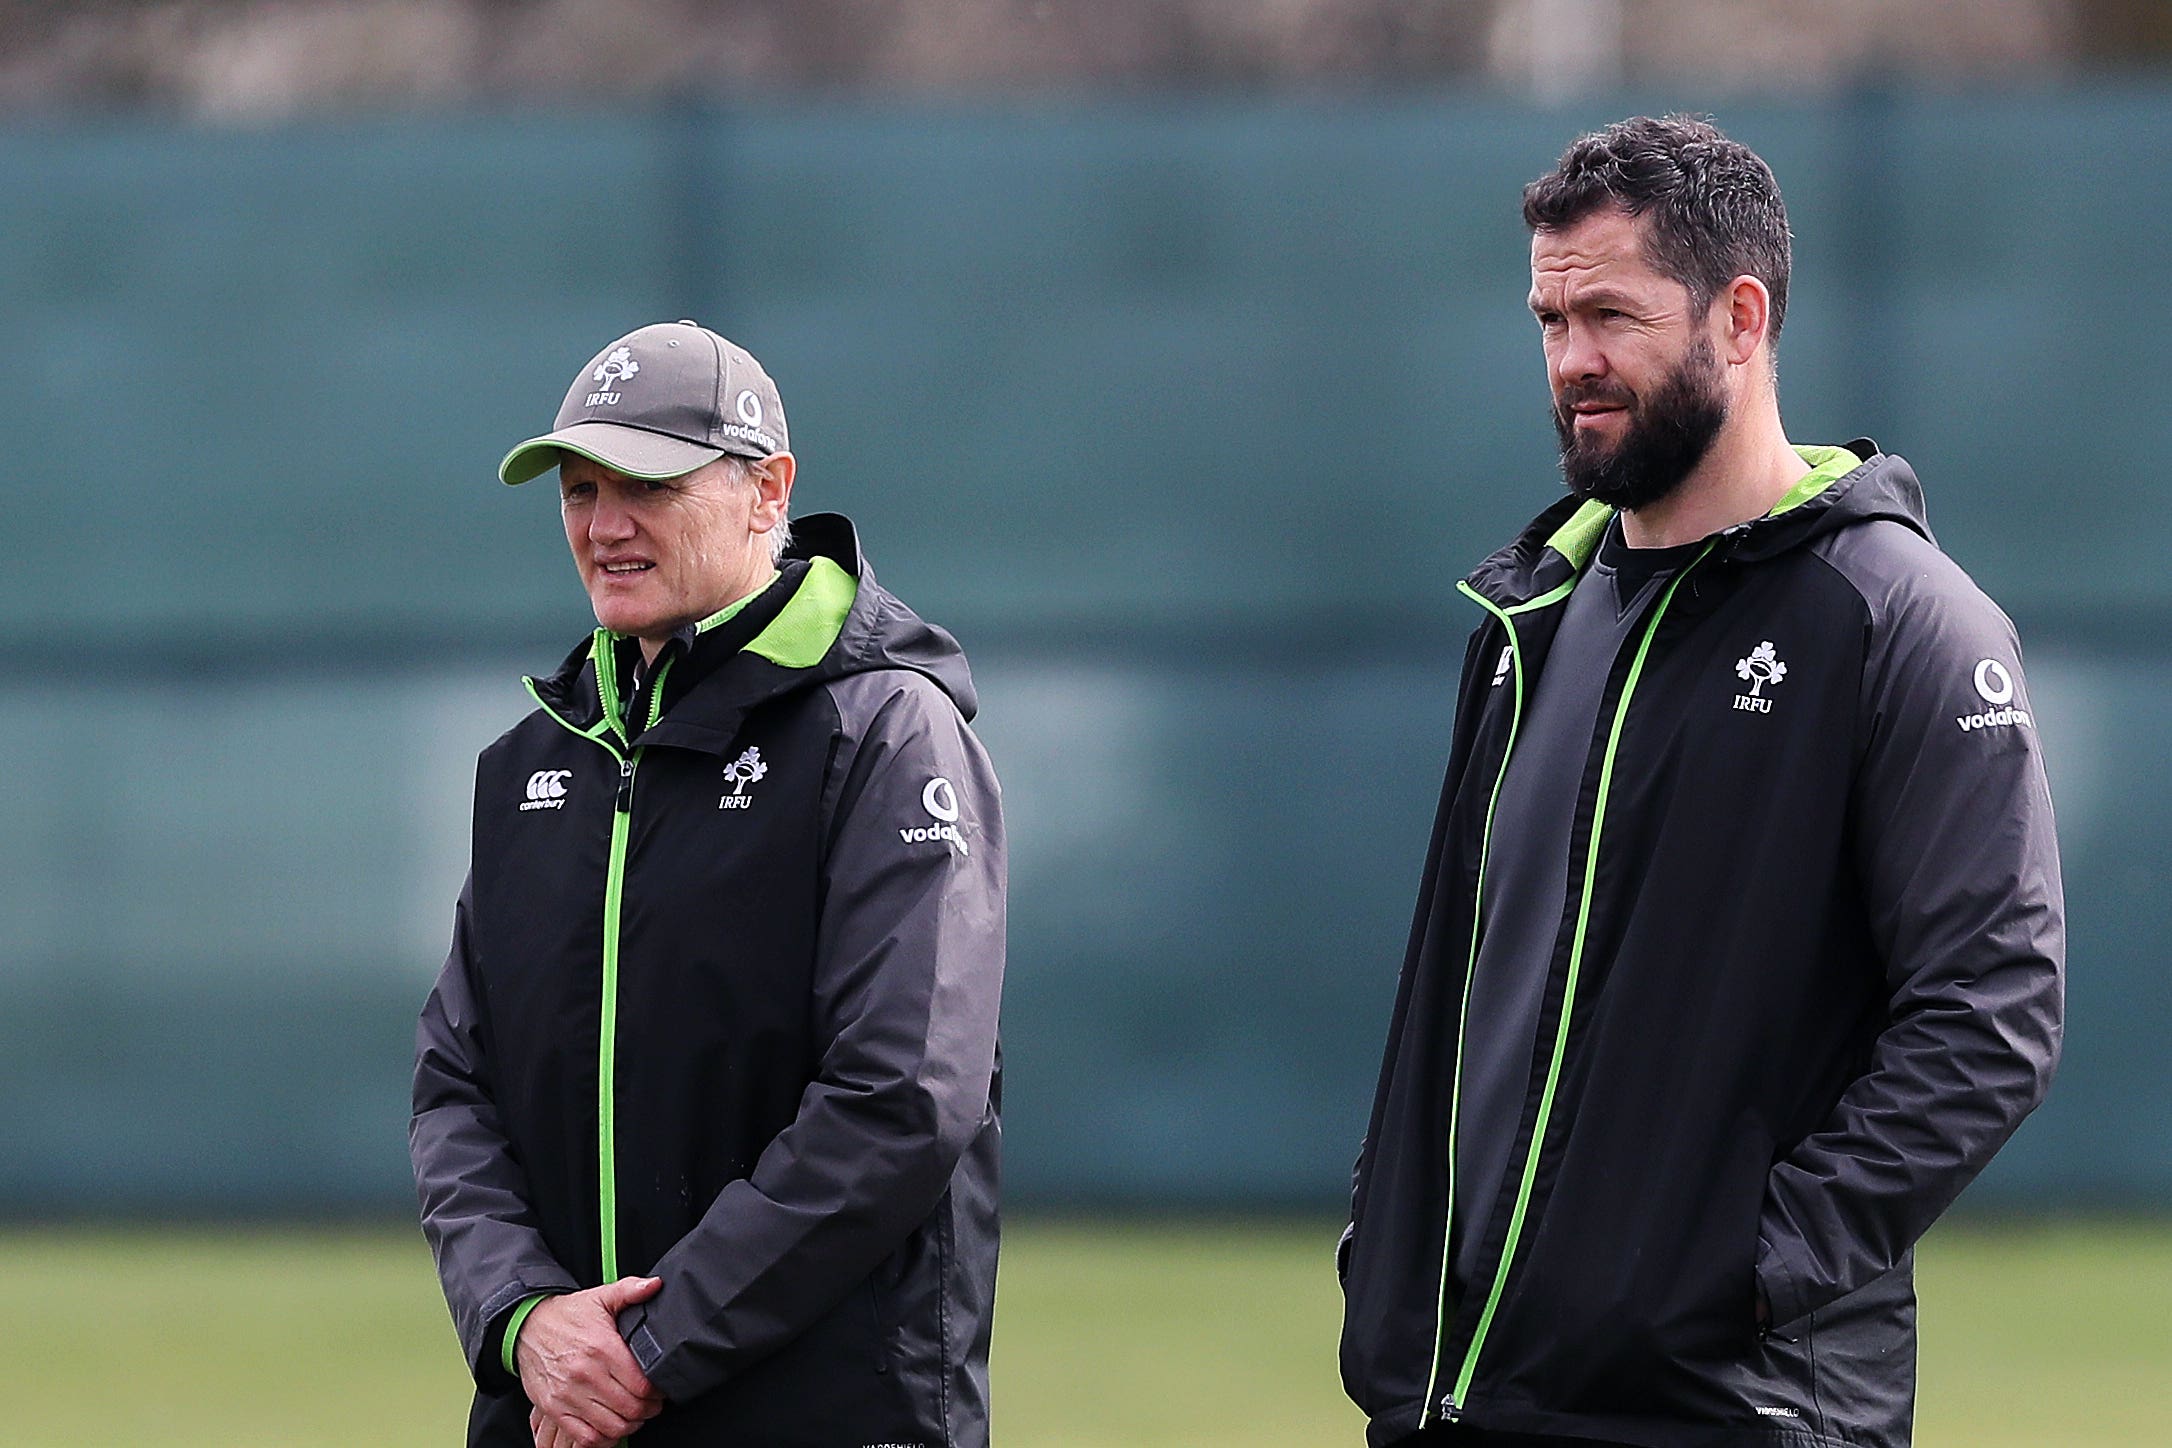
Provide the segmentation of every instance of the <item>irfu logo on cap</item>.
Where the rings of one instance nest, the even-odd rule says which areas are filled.
[[[585,406],[592,407],[619,403],[621,398],[615,384],[640,372],[640,364],[632,359],[629,347],[622,346],[609,353],[593,370],[594,380],[602,385],[600,389],[588,394]]]

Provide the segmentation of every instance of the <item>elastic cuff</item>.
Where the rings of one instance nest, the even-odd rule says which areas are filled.
[[[501,1363],[505,1371],[517,1380],[518,1376],[515,1354],[517,1336],[526,1318],[541,1301],[556,1294],[547,1292],[534,1294],[520,1302],[513,1310],[508,1318],[501,1340]]]

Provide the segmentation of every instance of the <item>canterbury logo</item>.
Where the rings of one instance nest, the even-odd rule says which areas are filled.
[[[529,776],[526,787],[526,801],[518,807],[522,811],[563,809],[571,771],[564,769],[547,769],[537,771]]]

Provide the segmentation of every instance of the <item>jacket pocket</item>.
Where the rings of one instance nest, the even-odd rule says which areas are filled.
[[[925,1376],[932,1381],[943,1359],[940,1340],[944,1267],[938,1236],[941,1212],[916,1228],[876,1268],[866,1283],[876,1332],[877,1372],[904,1372],[916,1381]]]
[[[1569,1168],[1579,1177],[1557,1187],[1485,1347],[1478,1377],[1491,1380],[1507,1395],[1586,1414],[1739,1421],[1741,1398],[1734,1381],[1758,1348],[1754,1306],[1757,1227],[1771,1152],[1769,1136],[1742,1130],[1697,1168],[1670,1160],[1634,1160],[1627,1152],[1612,1159],[1617,1171],[1603,1177],[1581,1162]]]
[[[889,1374],[894,1364],[893,1319],[886,1305],[886,1295],[874,1280],[870,1279],[866,1287],[866,1303],[873,1334],[873,1367],[878,1374]]]

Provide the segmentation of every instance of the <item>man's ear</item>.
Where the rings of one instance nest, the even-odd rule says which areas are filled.
[[[1719,331],[1721,356],[1728,362],[1738,365],[1749,363],[1767,338],[1770,320],[1770,294],[1764,283],[1753,276],[1741,275],[1729,282],[1714,299],[1713,307]]]
[[[796,460],[790,452],[782,452],[749,464],[747,477],[758,493],[751,518],[754,532],[767,534],[787,515],[791,491],[796,474]]]

